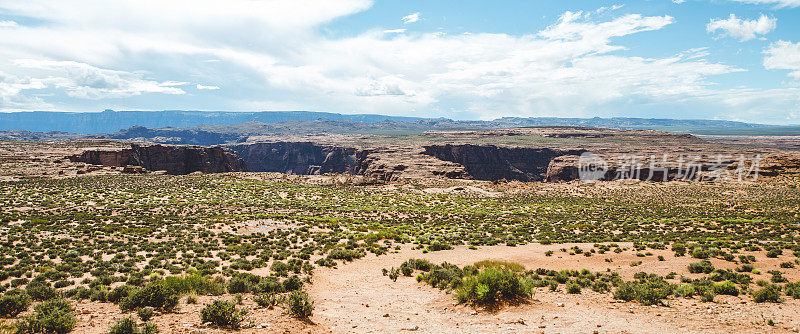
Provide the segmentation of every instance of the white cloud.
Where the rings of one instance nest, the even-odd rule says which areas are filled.
[[[609,6],[601,7],[595,10],[595,13],[599,13],[597,14],[614,11],[624,7],[624,5],[611,5],[613,6]]]
[[[221,88],[218,86],[197,84],[196,87],[199,90],[218,90]]]
[[[672,117],[707,117],[692,110],[709,110],[707,118],[736,114],[744,120],[750,112],[760,121],[798,104],[791,91],[729,90],[716,88],[713,77],[742,70],[706,60],[709,50],[700,48],[658,58],[635,57],[637,49],[623,54],[614,52],[627,48],[617,38],[664,29],[675,21],[671,16],[629,15],[600,19],[591,16],[598,11],[566,12],[548,28],[525,36],[496,33],[446,34],[441,32],[403,34],[397,29],[384,31],[376,29],[334,38],[320,32],[327,22],[368,9],[372,0],[231,0],[225,4],[209,0],[122,0],[113,2],[97,0],[0,0],[0,9],[12,15],[30,17],[44,24],[0,30],[0,71],[7,74],[0,78],[0,109],[30,109],[50,105],[52,109],[75,110],[88,105],[92,110],[105,109],[106,100],[89,104],[83,99],[128,98],[115,100],[115,109],[135,108],[216,109],[251,110],[289,109],[486,119],[502,116],[652,116],[656,107]],[[218,86],[238,89],[182,98],[184,83],[211,82]],[[32,59],[15,63],[9,59]],[[697,109],[698,102],[710,107]]]
[[[789,7],[796,7],[800,6],[800,0],[733,0],[733,1],[746,3],[757,4],[769,5],[773,5],[780,8]]]
[[[420,20],[420,14],[421,13],[417,12],[405,16],[401,18],[403,24],[408,24],[416,22]]]
[[[383,33],[388,34],[399,33],[403,33],[407,30],[405,29],[393,29],[389,30],[383,30]]]
[[[0,28],[9,28],[18,27],[18,23],[14,21],[8,20],[0,20]]]
[[[681,4],[685,2],[687,0],[673,0],[673,3],[677,4]]]
[[[800,80],[800,42],[796,43],[785,41],[778,41],[773,43],[765,50],[764,67],[771,70],[790,70],[789,76]]]
[[[738,18],[733,14],[727,19],[711,19],[706,28],[708,33],[714,33],[719,30],[722,30],[724,35],[739,39],[741,41],[746,41],[754,39],[761,35],[767,34],[776,28],[777,22],[777,18],[772,18],[762,14],[758,19],[744,20]]]
[[[156,81],[142,79],[140,74],[98,68],[87,64],[71,61],[57,61],[26,59],[13,61],[16,66],[39,71],[48,76],[44,78],[32,79],[45,86],[52,86],[65,90],[68,95],[74,97],[88,99],[115,98],[127,97],[147,93],[185,94],[182,89],[174,87],[182,85],[186,83],[169,81],[160,83]]]

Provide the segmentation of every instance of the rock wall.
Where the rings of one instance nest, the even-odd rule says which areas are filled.
[[[139,166],[151,171],[163,170],[170,174],[186,174],[194,172],[213,173],[226,172],[247,171],[246,163],[231,150],[221,147],[184,146],[162,145],[147,145],[131,144],[131,148],[113,151],[109,150],[92,150],[68,157],[73,161],[98,165],[117,166]]]
[[[231,145],[227,146],[237,153],[245,162],[249,170],[256,172],[278,172],[302,175],[312,175],[329,173],[350,174],[354,175],[363,173],[366,169],[367,165],[365,161],[370,152],[353,148],[321,145],[309,142],[276,142],[272,143],[262,143]]]
[[[564,151],[545,148],[516,148],[500,147],[492,145],[474,145],[470,144],[456,145],[436,145],[424,146],[424,154],[432,156],[442,160],[458,163],[464,166],[469,175],[478,180],[498,180],[541,181],[547,178],[548,168],[554,158],[566,155],[578,155],[584,152],[580,150],[568,150]]]

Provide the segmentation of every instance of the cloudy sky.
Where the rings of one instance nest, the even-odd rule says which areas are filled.
[[[45,110],[70,111],[191,109],[196,110],[309,110],[348,113],[372,113],[464,119],[489,119],[506,116],[608,117],[612,116],[723,119],[778,124],[800,124],[800,0],[640,0],[634,1],[326,0],[0,0],[0,111]]]

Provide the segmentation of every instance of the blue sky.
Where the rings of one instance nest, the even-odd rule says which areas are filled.
[[[708,118],[779,124],[800,124],[800,0],[499,1],[263,0],[195,1],[0,0],[0,111],[48,110],[73,111],[190,109],[195,110],[310,110],[349,113],[371,113],[463,119],[489,119],[508,116]]]

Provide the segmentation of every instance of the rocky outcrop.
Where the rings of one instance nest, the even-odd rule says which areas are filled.
[[[230,150],[222,147],[183,146],[163,145],[147,145],[131,144],[130,148],[119,150],[92,150],[68,157],[74,162],[82,162],[90,164],[122,167],[127,166],[140,166],[145,169],[151,171],[163,170],[170,174],[186,174],[194,172],[212,173],[246,171],[246,166],[243,160]]]
[[[546,179],[549,165],[554,158],[565,155],[577,155],[583,152],[579,150],[568,150],[564,151],[545,148],[523,148],[517,147],[513,148],[490,145],[474,145],[470,144],[456,145],[436,145],[424,146],[424,154],[432,156],[442,160],[453,162],[463,165],[470,176],[475,179],[482,180],[498,180],[541,181]]]
[[[227,146],[237,153],[245,162],[249,170],[257,172],[278,172],[302,175],[311,175],[331,173],[348,174],[361,174],[366,168],[364,162],[369,152],[346,147],[326,146],[308,142],[276,142],[272,143],[261,143],[234,145]]]

